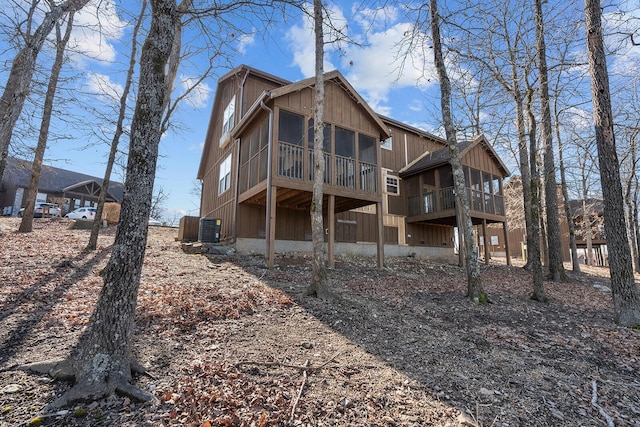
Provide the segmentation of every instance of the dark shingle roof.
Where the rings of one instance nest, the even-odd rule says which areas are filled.
[[[425,153],[423,155],[399,171],[401,176],[410,176],[441,165],[449,163],[450,159],[450,152],[448,147],[434,151]],[[508,176],[509,172],[507,168],[489,144],[482,134],[472,140],[462,141],[457,144],[459,153],[461,158],[466,154],[468,150],[479,144],[484,148],[494,160],[499,167],[503,172],[504,177]]]
[[[41,192],[50,193],[61,193],[66,188],[87,181],[94,181],[101,185],[103,179],[101,178],[71,171],[50,166],[43,165],[38,188]],[[28,161],[10,157],[8,157],[3,179],[5,182],[11,182],[17,186],[27,188],[29,184],[32,163]],[[118,182],[110,182],[109,189],[109,193],[117,200],[121,203],[124,189],[123,184]]]

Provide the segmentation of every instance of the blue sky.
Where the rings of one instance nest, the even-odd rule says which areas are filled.
[[[192,194],[218,77],[233,67],[245,64],[293,81],[312,76],[314,66],[313,35],[309,20],[299,12],[263,34],[254,28],[249,28],[248,34],[235,34],[229,39],[236,52],[231,63],[217,69],[216,75],[204,81],[198,93],[182,106],[177,116],[180,129],[167,132],[161,140],[156,185],[162,187],[169,196],[165,203],[166,217],[180,217],[187,214],[197,215],[200,201]],[[408,123],[425,127],[424,116],[425,91],[432,83],[425,85],[417,66],[405,66],[405,73],[400,77],[394,44],[400,41],[409,24],[401,19],[398,9],[391,7],[375,14],[367,9],[352,12],[353,3],[345,2],[340,6],[332,6],[332,12],[335,22],[348,24],[348,36],[362,44],[362,48],[343,43],[339,48],[328,46],[324,70],[339,69],[376,111]],[[80,76],[75,83],[85,94],[85,103],[105,109],[113,102],[106,94],[119,95],[122,90],[127,58],[120,52],[127,52],[132,28],[121,8],[110,0],[102,0],[100,14],[101,32],[89,28],[97,22],[95,9],[89,9],[76,15],[76,26],[84,25],[85,29],[76,31],[71,43],[77,51],[83,51],[84,55],[72,54],[69,66]],[[107,144],[86,143],[94,140],[83,132],[74,138],[49,142],[45,158],[46,164],[102,177],[108,149]],[[190,70],[181,70],[179,79],[187,84],[197,76],[197,64]],[[87,121],[92,122],[89,106],[75,108],[80,115],[87,114]],[[127,6],[133,6],[131,13],[137,13],[137,2],[126,1]],[[110,135],[110,128],[99,129],[106,135]],[[111,179],[120,180],[118,175]],[[366,34],[363,28],[370,28]]]
[[[339,69],[375,111],[430,132],[439,133],[439,90],[433,69],[430,49],[416,50],[411,58],[403,58],[398,53],[398,47],[411,24],[396,3],[375,12],[348,1],[332,2],[331,11],[334,22],[345,29],[348,36],[360,45],[346,44],[326,46],[325,70]],[[310,20],[299,12],[288,15],[284,21],[272,26],[266,33],[246,20],[238,24],[245,31],[219,29],[219,37],[229,41],[229,47],[235,51],[226,65],[217,67],[215,75],[205,80],[198,91],[183,104],[175,117],[177,126],[165,134],[161,141],[156,186],[161,186],[168,195],[165,218],[198,215],[199,199],[192,194],[218,77],[239,64],[246,64],[292,81],[310,77],[314,67],[313,35]],[[121,93],[127,62],[128,45],[131,35],[130,15],[137,14],[138,2],[133,0],[101,0],[100,5],[100,26],[98,30],[95,8],[88,8],[76,16],[77,29],[72,40],[75,51],[82,51],[85,55],[71,54],[68,73],[77,75],[71,87],[83,93],[79,106],[68,105],[86,124],[108,136],[112,128],[95,118],[92,107],[108,112],[114,95]],[[47,164],[102,177],[108,146],[99,142],[85,130],[81,132],[72,125],[60,120],[56,127],[71,138],[50,141],[45,158]],[[177,94],[193,82],[206,59],[200,56],[180,70]],[[637,68],[639,54],[635,52],[617,63],[627,71]],[[8,62],[11,58],[11,50],[1,49],[0,58]],[[621,2],[637,13],[638,7],[636,0]],[[516,168],[510,158],[504,157],[507,165],[513,172]],[[5,80],[6,70],[0,76]]]

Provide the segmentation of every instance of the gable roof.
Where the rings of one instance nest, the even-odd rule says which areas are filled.
[[[338,70],[334,70],[324,74],[325,82],[331,82],[336,84],[342,88],[354,101],[358,105],[369,115],[379,128],[384,139],[390,137],[388,126],[384,124],[380,116],[373,111],[367,103],[357,92],[346,79]],[[315,87],[315,77],[311,77],[270,91],[270,98],[274,99],[300,90],[306,88]]]
[[[85,181],[81,182],[66,187],[62,190],[66,195],[71,196],[91,196],[97,199],[100,193],[102,184],[95,179]],[[108,189],[105,199],[107,201],[116,201],[120,202],[122,198],[121,195],[119,199],[112,195]]]
[[[261,108],[262,103],[268,100],[272,100],[306,88],[314,87],[315,83],[315,76],[298,82],[289,84],[269,91],[265,91],[257,98],[234,128],[232,131],[232,135],[239,133],[253,120],[253,118]],[[359,106],[365,110],[368,115],[376,124],[380,131],[380,135],[385,138],[390,136],[388,127],[379,115],[374,112],[364,100],[347,81],[339,71],[335,70],[325,74],[325,82],[328,81],[338,84]]]
[[[449,148],[447,147],[431,152],[427,152],[400,170],[400,176],[409,176],[446,164],[450,162],[450,155]],[[504,177],[511,175],[508,169],[483,135],[479,135],[472,140],[463,141],[458,143],[460,158],[462,158],[474,147],[480,145],[490,156],[502,171]]]
[[[45,193],[62,193],[67,189],[88,182],[94,182],[101,185],[104,179],[51,166],[43,165],[38,187],[39,191]],[[31,174],[32,162],[7,156],[7,161],[3,179],[3,182],[10,182],[17,187],[28,188]],[[124,190],[123,184],[118,182],[110,182],[108,192],[116,201],[121,202]]]

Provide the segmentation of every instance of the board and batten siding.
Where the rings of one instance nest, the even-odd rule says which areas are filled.
[[[440,149],[444,147],[441,143],[416,133],[385,122],[391,131],[392,135],[392,150],[381,149],[381,166],[396,172],[398,171],[426,152],[432,152]]]
[[[232,76],[219,84],[218,89],[221,93],[218,104],[213,107],[209,128],[207,132],[207,142],[211,147],[206,160],[206,170],[203,180],[203,190],[201,208],[201,217],[221,218],[221,240],[228,240],[233,238],[235,203],[236,203],[235,194],[238,163],[238,148],[235,140],[231,140],[224,148],[220,148],[220,139],[222,135],[223,117],[222,113],[233,97],[236,96],[236,106],[234,114],[234,123],[237,124],[240,120],[242,115],[264,91],[278,87],[277,84],[254,74],[249,74],[244,83],[244,89],[240,88],[245,75],[245,70]],[[218,194],[220,174],[220,164],[230,155],[232,156],[230,188],[222,194]]]
[[[354,101],[341,87],[331,81],[327,81],[325,89],[325,100],[324,119],[325,123],[338,126],[371,136],[379,140],[380,133],[376,125],[371,118],[363,108],[358,106],[354,106]],[[314,95],[313,88],[304,88],[298,91],[292,92],[284,96],[277,98],[275,102],[276,107],[305,116],[306,120],[312,118],[313,114],[313,101]]]
[[[464,166],[468,166],[483,172],[488,172],[496,176],[502,177],[503,172],[500,169],[490,154],[483,148],[481,144],[478,144],[465,153],[461,161]]]

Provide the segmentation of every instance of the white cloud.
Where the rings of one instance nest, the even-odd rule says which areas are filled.
[[[75,52],[72,56],[73,62],[82,67],[87,57],[98,61],[113,62],[117,53],[114,46],[124,34],[124,30],[128,24],[119,18],[114,0],[91,0],[89,4],[74,15],[74,27],[69,44],[70,51]]]
[[[403,57],[398,53],[406,33],[411,30],[411,25],[407,23],[399,23],[383,31],[369,33],[367,39],[367,46],[362,48],[350,47],[345,58],[351,65],[346,77],[363,95],[374,110],[379,111],[388,101],[389,92],[394,88],[417,87],[424,91],[431,83],[436,81],[435,74],[430,60],[424,56],[423,50],[414,48],[412,56]]]
[[[111,102],[120,99],[124,91],[124,87],[120,84],[112,81],[110,77],[106,75],[97,73],[88,73],[85,78],[84,86],[84,90],[91,94],[96,95],[102,100]]]
[[[288,30],[286,34],[286,39],[289,43],[294,57],[293,64],[299,67],[304,77],[312,77],[315,73],[315,44],[312,14],[304,13],[302,19],[301,25],[295,25]],[[324,71],[328,71],[338,68],[330,61],[330,54],[336,52],[340,47],[340,43],[333,43],[329,44],[326,42],[341,38],[334,29],[325,25],[324,30],[325,46]],[[346,30],[347,25],[347,21],[341,9],[336,6],[332,6],[329,11],[333,28]]]
[[[238,52],[243,55],[246,53],[246,49],[249,47],[254,45],[255,41],[255,33],[252,33],[248,34],[244,34],[239,37],[238,42]]]
[[[204,81],[199,83],[196,87],[192,87],[199,81],[194,78],[188,78],[183,76],[178,88],[182,94],[186,93],[189,89],[193,88],[184,100],[191,104],[196,109],[207,108],[207,103],[213,91],[210,86],[205,83]]]
[[[638,23],[640,20],[640,11],[637,5],[637,1],[622,1],[619,5],[619,10],[612,13],[607,13],[603,15],[603,25],[605,37],[605,43],[609,51],[614,52],[610,73],[635,78],[640,72],[640,47],[632,45],[631,38],[632,34],[636,43],[640,41],[640,32],[638,29]]]
[[[399,54],[407,33],[413,29],[409,22],[397,22],[398,12],[396,8],[390,7],[377,11],[369,9],[357,10],[351,20],[367,31],[362,32],[357,28],[349,27],[342,11],[334,6],[331,13],[344,29],[350,38],[357,40],[360,46],[346,45],[340,51],[336,45],[326,48],[325,71],[335,68],[330,60],[333,59],[340,63],[343,74],[374,110],[382,114],[391,115],[389,92],[394,89],[414,87],[424,90],[437,81],[431,58],[425,57],[425,50],[419,45],[412,51],[412,55],[403,57]],[[287,34],[290,49],[293,53],[294,65],[298,66],[305,77],[313,77],[315,60],[313,26],[310,18],[305,15],[301,24],[291,27]],[[429,37],[421,33],[419,43],[424,43]]]
[[[591,113],[583,109],[576,107],[571,107],[566,111],[565,115],[564,122],[572,128],[578,134],[586,132],[588,133],[592,132],[593,128],[593,117]]]
[[[398,8],[396,7],[388,5],[380,9],[373,9],[365,8],[361,10],[354,8],[352,11],[354,21],[359,24],[364,31],[375,30],[381,31],[397,22],[398,18]]]

